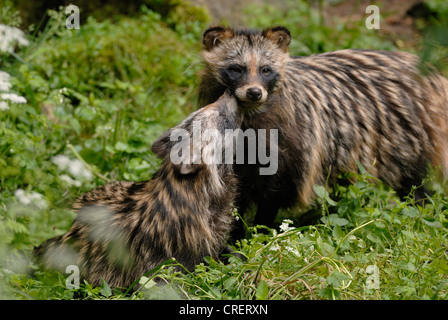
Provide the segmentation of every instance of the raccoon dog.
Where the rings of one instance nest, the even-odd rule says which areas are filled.
[[[207,256],[217,259],[222,251],[226,249],[226,242],[232,223],[232,209],[234,194],[232,187],[236,182],[233,173],[232,164],[216,163],[209,159],[216,154],[230,149],[233,142],[221,139],[226,129],[236,129],[240,127],[241,119],[234,97],[225,92],[217,101],[193,113],[176,127],[163,134],[152,146],[152,150],[164,161],[151,180],[143,182],[118,182],[107,184],[85,194],[75,201],[73,208],[77,211],[77,216],[68,232],[63,235],[47,240],[34,251],[39,266],[64,272],[69,264],[79,267],[81,278],[96,286],[101,285],[103,279],[111,287],[128,287],[141,276],[172,257],[191,270]],[[190,134],[204,134],[208,130],[212,133],[195,145],[188,139]],[[171,161],[180,154],[179,147],[198,148],[199,153],[183,152],[179,161]]]
[[[375,176],[396,190],[401,197],[407,195],[412,186],[421,184],[429,165],[440,169],[447,176],[448,167],[448,80],[435,72],[421,74],[419,58],[409,53],[371,50],[344,50],[302,57],[289,56],[290,32],[282,26],[262,30],[236,29],[221,27],[212,27],[204,32],[202,56],[204,64],[199,91],[199,99],[202,104],[211,103],[228,88],[236,97],[239,109],[245,114],[241,129],[278,129],[278,171],[272,175],[260,176],[259,165],[240,164],[234,167],[240,184],[238,206],[242,214],[252,202],[258,207],[254,223],[272,226],[278,209],[311,204],[314,195],[313,184],[325,185],[327,175],[334,179],[340,172],[356,172],[358,161]],[[418,199],[425,197],[422,189],[418,189],[416,195]]]

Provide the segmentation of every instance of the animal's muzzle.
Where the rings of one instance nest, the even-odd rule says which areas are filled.
[[[247,99],[256,102],[254,101],[259,101],[262,97],[262,91],[260,88],[256,87],[251,87],[253,88],[248,88],[246,91],[246,95]]]

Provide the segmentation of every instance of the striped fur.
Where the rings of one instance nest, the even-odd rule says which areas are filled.
[[[226,241],[232,222],[232,209],[234,193],[231,187],[236,183],[231,164],[173,164],[170,159],[170,152],[177,141],[170,141],[170,134],[173,129],[184,129],[191,133],[194,121],[201,121],[203,130],[212,128],[223,134],[226,129],[238,129],[241,121],[234,98],[225,93],[218,101],[193,113],[179,125],[165,133],[153,144],[152,149],[164,161],[151,180],[142,182],[116,182],[105,185],[89,192],[78,198],[72,207],[77,211],[77,216],[68,232],[45,242],[34,251],[39,265],[48,269],[54,269],[64,272],[69,264],[79,266],[81,278],[96,286],[100,285],[103,278],[111,287],[127,287],[146,272],[173,257],[190,270],[203,261],[203,257],[210,256],[217,259],[221,251],[226,250]]]
[[[227,88],[236,93],[243,86],[262,87],[265,92],[259,101],[249,101],[237,93],[239,107],[246,114],[241,129],[279,129],[279,169],[274,176],[259,176],[257,166],[239,165],[234,168],[240,182],[240,211],[244,212],[250,202],[255,202],[258,208],[255,223],[272,225],[279,207],[305,206],[310,204],[314,196],[313,184],[324,184],[328,175],[334,178],[341,172],[357,171],[357,161],[370,170],[372,174],[396,190],[402,196],[406,195],[413,185],[420,185],[427,172],[428,164],[441,169],[448,176],[448,80],[435,72],[424,75],[419,71],[419,58],[410,53],[368,50],[344,50],[303,57],[289,56],[287,48],[290,41],[289,31],[281,27],[263,30],[237,29],[214,27],[204,33],[202,54],[204,65],[199,92],[200,103],[212,102]],[[245,72],[236,81],[232,81],[233,73],[227,68],[236,66]],[[268,82],[262,71],[265,66],[269,66],[276,77]]]

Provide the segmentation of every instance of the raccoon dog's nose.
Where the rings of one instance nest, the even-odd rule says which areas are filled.
[[[255,88],[251,88],[247,89],[246,94],[246,95],[249,100],[256,101],[260,100],[262,96],[262,92],[260,88],[254,87]]]

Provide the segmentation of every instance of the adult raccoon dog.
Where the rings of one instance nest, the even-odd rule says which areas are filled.
[[[164,161],[151,180],[143,182],[119,182],[111,183],[89,192],[79,198],[73,206],[78,214],[69,231],[63,235],[48,240],[35,249],[34,253],[38,264],[44,268],[65,272],[68,265],[75,265],[80,269],[80,278],[96,286],[101,285],[103,279],[112,287],[127,287],[144,274],[172,257],[191,270],[207,256],[217,259],[222,251],[226,251],[226,242],[232,223],[232,214],[234,194],[231,186],[236,183],[231,164],[214,162],[212,157],[233,148],[234,141],[221,139],[227,129],[239,129],[241,120],[235,99],[226,92],[218,101],[195,112],[177,126],[165,133],[152,145],[152,150]],[[181,159],[173,164],[172,157],[178,156],[181,147],[189,147],[192,142],[188,137],[202,133],[203,137],[209,131],[209,135],[191,147],[199,148],[199,159],[190,159],[196,154],[189,152],[182,153]],[[178,140],[179,136],[183,138],[182,143]]]
[[[245,115],[241,129],[278,129],[278,171],[273,175],[259,176],[259,165],[236,165],[235,170],[240,182],[239,207],[241,214],[252,201],[258,206],[254,224],[272,225],[279,208],[309,204],[313,197],[313,184],[324,185],[328,174],[333,179],[341,172],[353,172],[357,170],[357,162],[370,169],[371,173],[396,190],[401,197],[407,195],[413,185],[420,185],[427,171],[428,164],[441,169],[446,176],[448,169],[448,80],[434,72],[427,75],[420,74],[418,57],[408,53],[370,50],[344,50],[313,55],[308,57],[294,57],[289,55],[288,48],[291,38],[290,33],[284,26],[261,30],[212,27],[204,32],[202,56],[205,65],[199,90],[199,99],[202,104],[211,103],[227,89],[236,95],[239,107]],[[419,190],[415,197],[424,197],[423,191]]]

